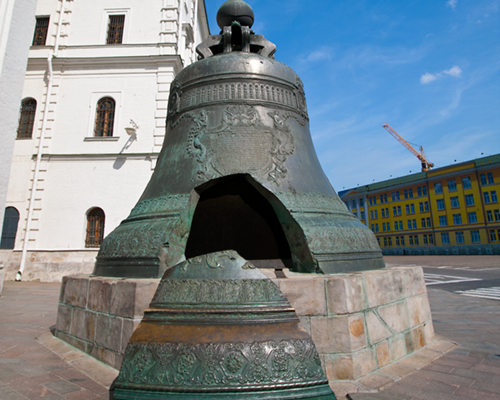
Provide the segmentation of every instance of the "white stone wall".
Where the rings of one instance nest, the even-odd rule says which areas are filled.
[[[0,122],[1,127],[0,132],[0,227],[2,227],[6,197],[18,120],[19,105],[21,100],[21,94],[28,54],[28,50],[33,38],[33,29],[35,22],[35,12],[36,0],[1,0],[0,5]]]
[[[90,0],[83,1],[66,0],[63,12],[59,49],[52,61],[53,71],[53,87],[49,102],[46,128],[28,247],[28,251],[47,252],[43,260],[65,260],[56,251],[80,251],[85,250],[86,214],[93,207],[101,207],[106,215],[105,234],[111,232],[128,214],[138,200],[151,176],[163,142],[169,87],[176,73],[194,59],[194,48],[209,32],[203,0],[152,0],[147,3],[137,0],[116,0],[112,1]],[[33,139],[16,139],[6,205],[18,208],[20,219],[14,252],[2,250],[2,257],[11,268],[23,246],[33,176],[47,94],[47,56],[54,50],[61,0],[39,0],[36,9],[36,16],[51,16],[46,46],[31,47],[22,98],[33,97],[37,102],[37,106]],[[114,98],[116,105],[113,138],[94,138],[93,133],[97,101],[105,96]],[[108,19],[111,14],[126,15],[123,44],[105,45]],[[37,264],[37,274],[23,274],[33,279],[43,279],[43,264]],[[129,136],[124,129],[132,126],[131,119],[137,125],[136,136]],[[198,4],[197,21],[193,21],[195,4]],[[27,272],[31,266],[28,256]],[[179,9],[182,19],[179,23]]]

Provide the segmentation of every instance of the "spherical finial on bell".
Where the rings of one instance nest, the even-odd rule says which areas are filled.
[[[233,21],[237,21],[243,26],[252,27],[254,20],[254,14],[251,6],[242,0],[228,0],[222,4],[217,13],[217,23],[222,30],[224,26],[230,26]]]

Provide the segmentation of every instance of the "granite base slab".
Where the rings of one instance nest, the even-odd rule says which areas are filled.
[[[276,283],[295,309],[305,330],[309,332],[316,346],[329,382],[353,381],[393,364],[434,341],[434,333],[422,267],[393,267],[380,270],[334,275],[302,274],[283,270],[285,278],[276,278],[274,270],[261,270]],[[63,278],[55,335],[61,339],[119,370],[124,351],[132,332],[139,323],[156,290],[160,279],[118,279],[88,276],[72,276]]]

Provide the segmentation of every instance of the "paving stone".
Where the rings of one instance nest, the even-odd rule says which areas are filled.
[[[360,379],[359,382],[363,385],[371,389],[375,389],[379,390],[384,387],[388,386],[390,384],[394,383],[394,379],[391,378],[387,376],[374,373]]]
[[[457,386],[465,386],[470,387],[475,381],[474,379],[455,375],[452,373],[444,373],[436,371],[424,370],[418,371],[418,376],[424,379],[434,380]]]
[[[410,383],[401,381],[395,383],[388,388],[387,391],[392,393],[410,396],[416,399],[429,400],[457,400],[453,393],[457,390],[457,386],[448,385],[444,383],[434,381],[430,381],[419,379],[415,374],[411,376]]]
[[[106,365],[101,363],[97,363],[90,358],[87,358],[74,361],[73,364],[80,370],[84,371],[91,379],[99,384],[103,385],[104,387],[109,388],[114,380],[118,375],[118,371]]]
[[[65,395],[65,399],[74,400],[93,400],[96,398],[96,394],[90,391],[86,390],[80,390],[82,391],[72,393]]]
[[[412,365],[421,368],[426,366],[430,363],[438,359],[442,354],[425,349],[421,349],[421,350],[400,361],[399,363]]]
[[[62,395],[78,391],[82,390],[81,389],[80,387],[66,380],[63,379],[59,380],[45,383],[44,386],[48,388],[52,391],[61,395]]]
[[[41,395],[43,396],[33,398],[32,400],[65,400],[65,397],[62,396],[58,394],[48,391]]]
[[[354,383],[350,382],[344,382],[339,381],[335,382],[330,382],[330,387],[336,396],[337,400],[339,400],[345,398],[348,393],[350,393],[357,392],[358,388]]]
[[[9,366],[4,364],[0,364],[0,381],[1,381],[12,378],[17,377],[20,375],[17,371]]]
[[[427,344],[426,348],[430,350],[444,353],[456,347],[456,344],[451,341],[447,340],[442,340],[439,339]]]
[[[467,357],[471,357],[481,359],[485,359],[489,357],[490,355],[489,353],[476,351],[470,351],[467,355]]]
[[[1,392],[1,396],[6,400],[25,400],[29,399],[29,398],[21,394],[15,390],[7,386],[2,385],[0,388]]]
[[[473,370],[461,368],[454,368],[453,373],[455,375],[486,381],[490,381],[496,383],[496,384],[500,384],[500,377],[496,376],[497,375],[492,375],[487,372],[485,372]]]
[[[413,372],[417,369],[417,367],[412,365],[407,365],[399,363],[396,363],[381,369],[379,372],[398,378],[401,378],[408,375]]]
[[[437,364],[438,363],[432,363],[422,368],[425,370],[434,371],[445,373],[447,374],[452,372],[454,368],[453,366]]]
[[[489,373],[495,376],[500,377],[500,368],[495,367],[490,365],[485,364],[484,361],[479,364],[474,365],[471,369],[473,370],[485,372]]]
[[[17,365],[13,366],[13,370],[14,369],[20,374],[27,377],[33,377],[39,375],[46,375],[48,371],[40,367],[31,365],[21,364],[22,365]]]
[[[455,391],[455,395],[464,398],[471,400],[500,400],[500,396],[495,393],[487,393],[481,390],[474,388],[460,387]],[[498,394],[498,388],[497,391]]]

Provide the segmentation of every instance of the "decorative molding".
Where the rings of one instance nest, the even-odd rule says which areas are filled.
[[[158,289],[152,301],[152,304],[178,303],[189,304],[201,304],[213,303],[238,305],[251,303],[274,302],[280,302],[287,301],[271,280],[265,279],[260,280],[256,279],[242,279],[220,280],[196,279],[189,279],[181,280],[167,279],[160,282]]]
[[[192,124],[188,134],[187,152],[189,156],[197,161],[198,165],[195,179],[204,181],[236,173],[254,173],[263,177],[267,175],[267,180],[279,186],[282,180],[286,177],[287,171],[284,165],[288,156],[292,155],[295,150],[294,140],[284,115],[277,111],[268,114],[273,123],[272,127],[264,125],[259,114],[255,108],[249,105],[241,104],[229,105],[223,110],[221,120],[218,127],[209,127],[208,119],[210,113],[203,109],[197,113],[184,113],[176,121],[172,122],[172,128],[176,128],[182,119],[191,119]]]
[[[234,389],[241,389],[243,385],[248,390],[263,388],[289,387],[321,384],[326,382],[319,356],[311,339],[272,341],[249,343],[221,343],[199,344],[165,343],[129,343],[126,349],[122,366],[117,382],[117,387],[125,388],[129,385],[144,384],[149,390],[156,388],[166,391],[179,391],[194,390],[202,392],[223,391]]]

